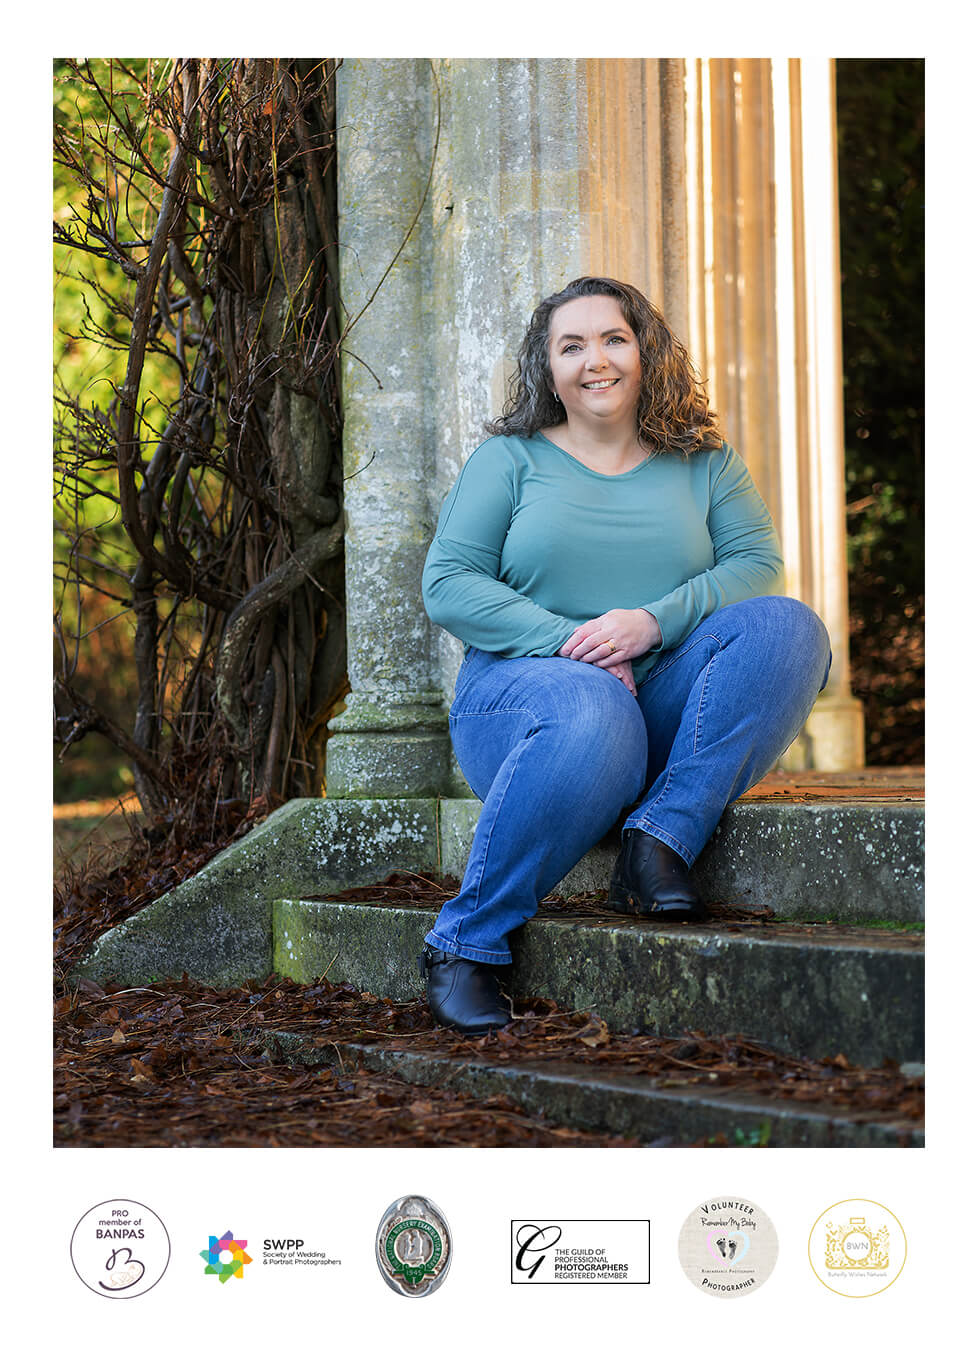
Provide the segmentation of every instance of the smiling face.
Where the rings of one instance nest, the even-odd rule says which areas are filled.
[[[594,295],[571,300],[554,311],[550,324],[549,359],[555,389],[564,406],[569,423],[582,420],[589,424],[636,420],[641,380],[641,362],[638,341],[627,322],[617,299],[606,295]]]

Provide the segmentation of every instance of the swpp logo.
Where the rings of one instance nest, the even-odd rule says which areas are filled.
[[[243,1279],[244,1267],[252,1262],[251,1256],[246,1252],[247,1240],[233,1235],[232,1230],[227,1230],[222,1237],[209,1236],[208,1248],[199,1252],[206,1265],[204,1272],[208,1275],[217,1275],[222,1286],[233,1277],[238,1280]]]
[[[556,1225],[541,1226],[528,1223],[519,1227],[515,1232],[516,1252],[514,1260],[514,1268],[529,1280],[533,1278],[544,1263],[547,1253],[561,1238],[562,1232],[560,1227]]]

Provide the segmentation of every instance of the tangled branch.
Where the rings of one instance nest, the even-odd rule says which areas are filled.
[[[327,719],[345,687],[343,608],[341,422],[337,363],[340,337],[334,161],[335,62],[182,58],[165,62],[63,62],[62,77],[75,96],[76,116],[55,123],[55,163],[70,192],[54,228],[62,275],[85,299],[81,330],[67,339],[65,353],[123,351],[125,372],[108,383],[63,380],[56,397],[56,528],[61,566],[56,625],[61,641],[56,734],[65,748],[98,729],[129,756],[142,808],[157,822],[236,798],[277,799],[319,791]],[[128,730],[87,694],[98,689],[97,651],[100,629],[122,606],[130,624],[136,713]]]

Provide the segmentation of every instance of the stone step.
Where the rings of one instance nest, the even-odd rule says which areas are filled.
[[[135,985],[183,973],[220,987],[267,975],[273,966],[271,903],[278,898],[336,891],[381,880],[395,870],[434,871],[461,877],[480,809],[477,799],[325,799],[294,799],[186,881],[104,934],[73,971],[73,976]],[[923,825],[922,774],[866,771],[854,776],[808,774],[792,777],[775,772],[729,808],[693,871],[706,902],[738,907],[769,907],[777,919],[909,927],[923,922]],[[607,888],[617,845],[610,837],[586,856],[556,890],[564,896]]]
[[[693,866],[692,875],[704,901],[771,909],[777,919],[870,923],[920,924],[924,919],[923,873],[924,805],[922,798],[847,797],[843,799],[784,799],[760,794],[742,799],[728,807],[708,845]],[[441,873],[462,878],[481,806],[477,799],[441,799],[440,806]],[[618,845],[617,835],[600,842],[554,890],[562,896],[608,888]]]
[[[564,916],[542,912],[513,937],[514,967],[509,987],[516,997],[547,997],[572,1010],[595,1010],[614,1031],[674,1035],[697,1029],[711,1035],[744,1035],[787,1053],[818,1059],[842,1052],[854,1064],[875,1065],[888,1058],[912,1064],[923,1060],[923,937],[913,932],[845,926],[708,923],[702,926],[670,926],[614,915]],[[332,902],[310,897],[275,900],[272,911],[273,969],[299,983],[325,976],[334,982],[348,981],[378,996],[401,1000],[418,996],[421,986],[415,960],[435,914],[415,909]]]
[[[527,1114],[543,1114],[551,1121],[577,1129],[631,1136],[643,1144],[690,1144],[723,1134],[730,1144],[762,1144],[785,1147],[862,1147],[923,1146],[923,1129],[897,1115],[877,1114],[821,1103],[798,1104],[735,1088],[698,1085],[663,1086],[640,1076],[584,1063],[548,1062],[521,1066],[493,1064],[476,1055],[464,1058],[355,1042],[316,1046],[303,1036],[285,1032],[268,1032],[264,1040],[275,1057],[312,1065],[335,1064],[393,1075],[411,1083],[444,1088],[479,1099],[502,1094],[512,1098]]]

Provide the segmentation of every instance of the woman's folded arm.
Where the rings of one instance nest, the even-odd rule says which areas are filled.
[[[425,608],[431,620],[471,646],[510,657],[555,655],[578,623],[548,611],[498,579],[500,550],[437,535],[427,555],[422,584]]]
[[[718,455],[716,472],[711,477],[710,506],[708,525],[714,548],[715,564],[654,601],[641,605],[657,619],[662,635],[661,651],[675,647],[710,614],[729,604],[764,595],[775,595],[783,592],[783,561],[779,541],[770,515],[741,457],[726,444]]]
[[[518,502],[518,474],[507,443],[497,437],[485,442],[468,458],[442,508],[435,537],[426,559],[422,583],[423,600],[430,619],[469,645],[509,657],[555,655],[577,623],[544,609],[500,578],[502,552]]]

